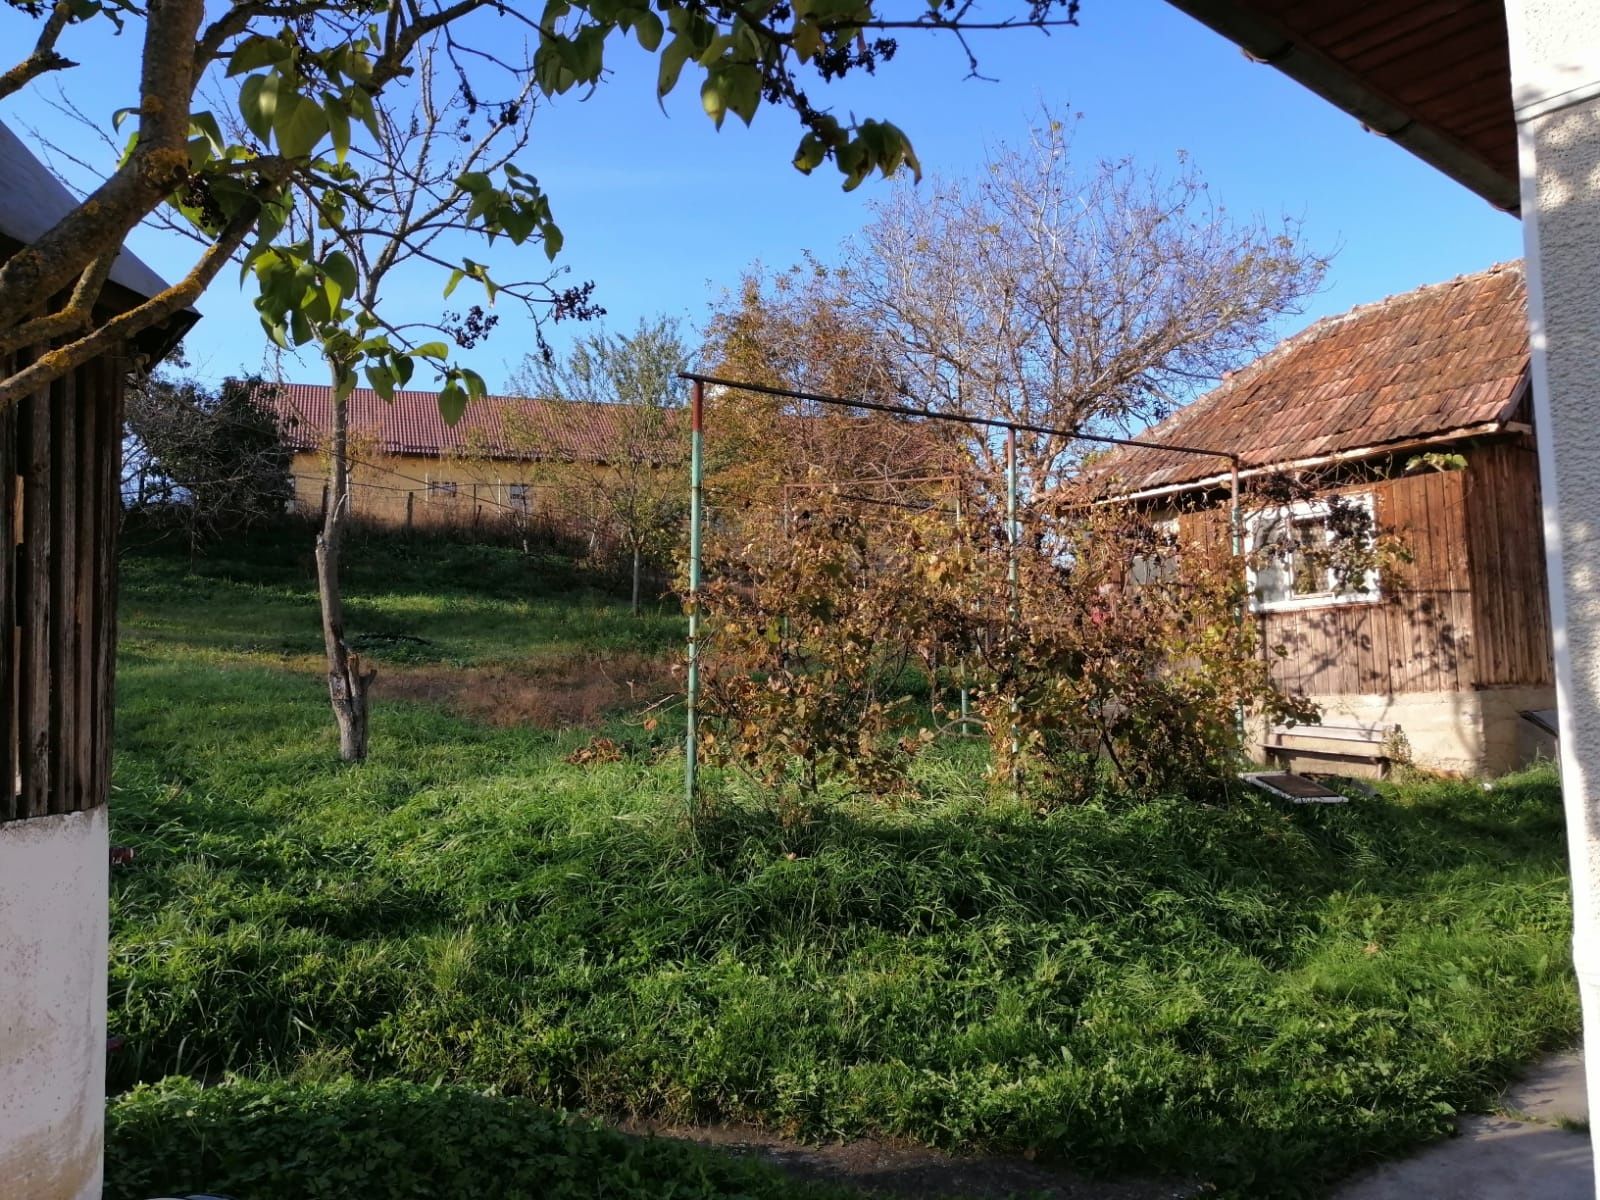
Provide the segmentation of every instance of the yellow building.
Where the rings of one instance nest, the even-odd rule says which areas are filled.
[[[641,419],[638,410],[619,406],[491,396],[472,403],[456,426],[444,423],[434,392],[397,391],[389,402],[370,389],[355,389],[349,398],[352,515],[359,519],[397,527],[479,527],[536,523],[575,535],[595,537],[595,491],[619,470],[644,466],[672,468],[684,455],[678,415],[670,412]],[[313,517],[323,511],[328,475],[326,444],[331,421],[332,388],[324,385],[284,384],[265,389],[262,402],[276,415],[291,451],[295,509]]]

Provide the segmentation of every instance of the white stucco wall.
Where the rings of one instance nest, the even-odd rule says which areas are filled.
[[[1600,909],[1595,888],[1600,881],[1600,4],[1593,0],[1507,0],[1514,105],[1518,124],[1525,248],[1528,271],[1533,396],[1539,445],[1561,733],[1561,763],[1574,891],[1574,961],[1583,1006],[1590,1105],[1600,1105]],[[1599,1121],[1590,1128],[1600,1149]]]
[[[105,1071],[108,904],[108,833],[105,807],[88,812],[0,823],[0,1197],[19,1200],[97,1200],[101,1193]]]

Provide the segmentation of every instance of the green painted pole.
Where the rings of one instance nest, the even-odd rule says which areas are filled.
[[[959,666],[960,689],[959,696],[960,736],[966,737],[970,731],[970,693],[968,685],[966,655],[963,653]],[[958,532],[963,528],[963,517],[960,488],[958,481],[955,499],[955,522]]]
[[[1006,437],[1007,529],[1012,616],[1013,622],[1020,621],[1020,610],[1018,548],[1020,538],[1018,519],[1018,501],[1019,481],[1015,430],[1008,429]],[[1021,773],[1018,758],[1020,751],[1019,726],[1019,706],[1014,696],[1011,705],[1011,731],[1012,779],[1014,792],[1020,797]]]
[[[686,677],[687,711],[685,753],[685,785],[686,801],[691,817],[694,812],[697,789],[697,728],[699,689],[698,641],[700,621],[701,539],[703,488],[702,440],[704,384],[697,379],[693,384],[690,412],[691,433],[690,464],[689,564],[688,569],[689,595],[689,622]]]
[[[1235,623],[1242,630],[1245,625],[1249,600],[1249,581],[1248,566],[1244,560],[1244,534],[1240,502],[1240,458],[1235,455],[1230,457],[1230,485],[1229,516],[1231,548],[1236,566],[1244,575],[1245,588],[1235,609]],[[1248,722],[1245,704],[1241,698],[1236,713],[1237,732],[1241,750],[1248,745]]]

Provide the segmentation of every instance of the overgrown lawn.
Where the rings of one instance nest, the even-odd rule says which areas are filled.
[[[925,769],[917,798],[894,808],[842,801],[813,822],[785,830],[730,782],[714,820],[689,827],[671,718],[653,730],[619,712],[589,730],[502,727],[432,703],[389,701],[376,712],[371,763],[341,767],[315,661],[315,612],[306,566],[265,551],[205,561],[194,577],[181,557],[136,556],[126,564],[114,835],[139,855],[113,882],[112,1031],[128,1040],[110,1068],[116,1088],[179,1073],[210,1081],[232,1074],[309,1089],[350,1089],[385,1080],[464,1085],[597,1114],[752,1120],[806,1137],[894,1134],[948,1147],[1023,1149],[1098,1169],[1187,1173],[1244,1196],[1294,1195],[1447,1128],[1451,1116],[1576,1029],[1559,799],[1552,776],[1534,772],[1494,786],[1419,782],[1340,808],[1285,809],[1249,796],[1220,809],[1169,796],[1034,815],[987,798],[972,750],[954,746]],[[554,591],[520,554],[486,550],[478,567],[408,578],[395,545],[372,543],[352,587],[354,628],[424,639],[447,665],[515,664],[580,649],[659,657],[680,634],[676,617],[636,619],[567,572]],[[564,760],[598,732],[623,746],[623,761],[578,766]],[[144,1097],[113,1124],[113,1142],[140,1134]]]

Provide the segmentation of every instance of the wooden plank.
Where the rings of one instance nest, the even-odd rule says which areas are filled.
[[[1373,659],[1375,674],[1372,691],[1381,694],[1391,694],[1396,690],[1391,633],[1398,610],[1392,597],[1386,596],[1374,610],[1372,623],[1373,639]]]
[[[95,677],[97,682],[96,759],[96,788],[99,802],[104,802],[109,794],[113,750],[117,629],[118,577],[117,545],[121,527],[120,471],[121,461],[121,430],[126,366],[119,353],[100,362],[101,381],[97,391],[101,428],[118,434],[99,438],[96,457],[100,516],[96,553],[100,603],[96,620]]]
[[[1505,496],[1498,458],[1491,446],[1474,450],[1469,461],[1475,461],[1478,468],[1480,529],[1486,572],[1480,607],[1483,616],[1484,682],[1502,684],[1515,677],[1514,666],[1508,654],[1509,630],[1505,599],[1505,576],[1508,569],[1504,541],[1502,502],[1509,508],[1510,498]]]
[[[74,655],[73,674],[76,681],[73,712],[72,765],[76,809],[85,810],[98,805],[94,709],[96,687],[94,650],[99,564],[95,551],[100,529],[97,447],[99,437],[108,435],[98,420],[101,407],[95,392],[101,375],[92,364],[76,371],[78,419],[75,461],[79,464],[76,478],[77,518],[73,531],[76,542],[74,581]]]
[[[0,410],[0,822],[12,820],[18,815],[17,692],[19,673],[15,657],[17,649],[17,616],[14,605],[16,582],[14,571],[17,539],[15,512],[17,503],[16,414],[14,407]],[[0,368],[10,368],[10,359],[0,359]]]
[[[1526,497],[1515,490],[1515,467],[1508,444],[1500,443],[1493,448],[1498,501],[1493,510],[1498,519],[1499,536],[1503,560],[1498,589],[1506,666],[1504,683],[1526,682],[1532,659],[1527,614],[1530,597],[1528,586],[1531,574],[1527,550],[1530,539],[1530,514]]]
[[[50,394],[46,389],[19,402],[23,505],[20,565],[20,676],[18,718],[22,785],[17,815],[22,819],[49,813],[50,777],[50,709],[49,698],[51,597],[50,546]]]
[[[50,813],[57,814],[73,811],[76,805],[73,752],[75,748],[74,721],[76,710],[76,560],[77,488],[77,421],[75,373],[69,373],[50,386],[50,438],[51,594],[49,632],[50,684],[49,688],[51,784],[49,795]]]

